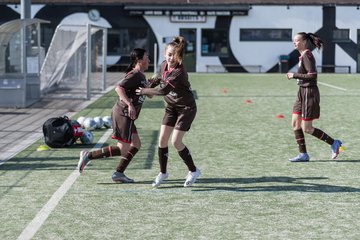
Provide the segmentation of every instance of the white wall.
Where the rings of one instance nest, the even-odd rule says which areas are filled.
[[[206,22],[202,23],[178,23],[170,22],[170,16],[144,16],[145,19],[152,28],[157,40],[159,44],[159,51],[158,55],[159,59],[158,63],[160,64],[164,59],[165,42],[163,44],[163,37],[171,37],[179,35],[181,28],[190,28],[197,29],[196,61],[197,61],[196,71],[201,72],[206,71],[206,65],[211,64],[217,65],[221,65],[218,57],[205,57],[201,56],[201,29],[206,28],[214,28],[215,24],[216,16],[206,16]]]
[[[234,54],[239,62],[243,65],[262,65],[262,72],[265,72],[279,62],[279,55],[288,54],[294,49],[291,41],[287,42],[250,42],[240,41],[240,28],[288,28],[293,29],[293,36],[298,32],[316,32],[322,25],[322,6],[292,6],[288,9],[284,6],[253,6],[249,13],[249,15],[244,17],[233,17],[230,30],[230,45]],[[317,62],[321,62],[321,55],[314,52]]]
[[[279,62],[279,56],[283,54],[289,54],[293,49],[293,45],[291,41],[285,42],[250,42],[240,41],[240,28],[288,28],[293,29],[293,36],[298,32],[315,32],[322,27],[323,6],[290,6],[289,9],[284,5],[268,6],[262,6],[254,5],[249,11],[248,16],[234,16],[231,22],[229,36],[231,49],[238,61],[243,65],[262,65],[261,71],[265,72]],[[192,28],[197,29],[197,50],[196,57],[197,62],[196,71],[203,72],[207,70],[205,65],[221,65],[219,58],[215,56],[201,56],[201,29],[205,28],[210,29],[215,27],[216,16],[207,16],[204,23],[172,23],[169,16],[144,16],[145,20],[149,23],[156,37],[160,51],[158,54],[159,59],[158,63],[162,62],[164,58],[164,47],[163,38],[175,36],[179,34],[181,28]],[[336,6],[336,27],[341,28],[350,29],[350,37],[352,41],[357,42],[357,29],[360,29],[360,11],[354,6]],[[352,72],[356,72],[356,61],[351,58],[338,46],[336,46],[336,53],[335,65],[350,65]],[[322,53],[317,51],[313,51],[315,57],[318,64],[321,65],[322,59]],[[45,5],[32,5],[32,17]],[[253,68],[248,68],[247,71],[253,71]],[[15,10],[14,5],[9,5]],[[20,10],[19,4],[16,10]],[[296,66],[291,70],[296,70]]]
[[[360,10],[358,10],[356,6],[347,7],[339,6],[340,7],[336,7],[336,26],[341,29],[350,29],[350,39],[356,43],[357,43],[358,39],[357,38],[357,29],[360,29]],[[355,73],[357,68],[356,63],[356,61],[349,56],[338,46],[336,46],[335,61],[335,65],[347,65],[351,66],[351,73]]]
[[[301,6],[291,7],[288,9],[284,6],[253,6],[248,16],[233,16],[230,28],[230,46],[232,51],[239,62],[243,65],[262,65],[262,72],[265,72],[278,63],[280,55],[289,53],[293,50],[293,46],[292,42],[240,42],[240,28],[290,28],[294,30],[293,34],[300,31],[311,32],[317,31],[322,25],[322,6],[317,6],[305,7]],[[179,34],[180,28],[197,28],[197,63],[196,70],[199,72],[206,72],[206,65],[222,65],[218,57],[201,56],[201,28],[214,28],[216,17],[211,17],[207,16],[207,21],[204,23],[171,23],[168,16],[145,16],[145,18],[155,33],[158,43],[160,43],[159,63],[162,61],[164,53],[164,45],[162,42],[163,37],[174,36]],[[318,59],[316,60],[321,62],[321,54],[314,53]],[[253,68],[249,68],[248,71],[253,71]]]

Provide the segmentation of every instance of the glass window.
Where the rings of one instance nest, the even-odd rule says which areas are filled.
[[[0,66],[0,74],[9,73],[24,73],[23,63],[22,48],[22,28],[15,25],[11,27],[0,33],[0,38],[2,41],[0,48],[1,55]],[[26,67],[27,73],[33,73],[37,74],[39,71],[39,55],[41,52],[41,60],[43,60],[46,54],[40,48],[38,40],[38,34],[39,30],[37,24],[30,24],[25,27],[26,35],[25,33],[26,39],[24,39],[26,60],[27,65]]]
[[[45,47],[47,53],[47,51],[50,45],[52,38],[54,34],[54,30],[49,26],[46,24],[42,24],[41,27],[41,42],[43,45],[43,47]]]
[[[139,28],[135,29],[125,29],[109,30],[108,37],[108,55],[128,55],[131,50],[135,48],[141,48],[148,49],[148,30],[143,28]]]
[[[240,29],[240,41],[292,41],[292,30],[290,29]]]
[[[227,31],[224,29],[202,29],[201,46],[201,54],[204,56],[216,56],[227,57],[228,55],[228,44],[229,46],[228,41]]]
[[[350,34],[350,30],[348,29],[337,29],[333,30],[333,40],[336,42],[346,42],[350,41],[349,34]]]

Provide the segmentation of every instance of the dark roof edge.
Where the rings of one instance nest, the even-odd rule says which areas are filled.
[[[169,5],[159,4],[148,5],[146,4],[125,4],[124,7],[125,10],[174,10],[178,9],[185,10],[195,10],[193,11],[200,10],[215,10],[219,11],[224,10],[247,10],[250,8],[250,4],[206,4],[208,5],[200,4],[193,5],[183,4],[185,5],[179,4],[173,5],[167,4]]]

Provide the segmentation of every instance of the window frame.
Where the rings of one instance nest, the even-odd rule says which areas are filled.
[[[214,56],[225,57],[229,57],[229,51],[230,51],[228,35],[228,30],[224,28],[218,29],[208,28],[205,28],[201,29],[201,46],[200,53],[201,51],[201,56]],[[205,38],[213,37],[217,34],[215,33],[219,33],[219,36],[216,37],[211,40],[204,41]],[[218,51],[215,51],[211,50],[210,45],[214,46],[213,48]],[[221,52],[224,51],[226,52]]]
[[[351,41],[350,36],[350,29],[333,29],[332,34],[333,42],[349,42]],[[343,36],[338,37],[334,36],[337,34],[335,33],[340,33],[340,35],[344,35],[341,33],[346,31],[345,35],[347,36],[344,38],[341,37]]]
[[[239,31],[239,41],[244,42],[285,42],[292,41],[292,29],[290,28],[240,28]],[[255,34],[245,34],[244,31],[252,31],[253,29],[254,33]],[[271,31],[275,32],[274,31],[278,32],[277,34],[271,33]],[[257,36],[255,35],[259,35],[256,39],[252,36]],[[276,37],[276,35],[278,35],[281,37]],[[287,33],[285,32],[283,31],[287,31]],[[263,34],[260,33],[262,32]],[[248,35],[250,36],[245,36]]]

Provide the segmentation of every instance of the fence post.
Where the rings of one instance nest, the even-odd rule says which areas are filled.
[[[154,43],[154,74],[158,73],[157,72],[157,43]]]

